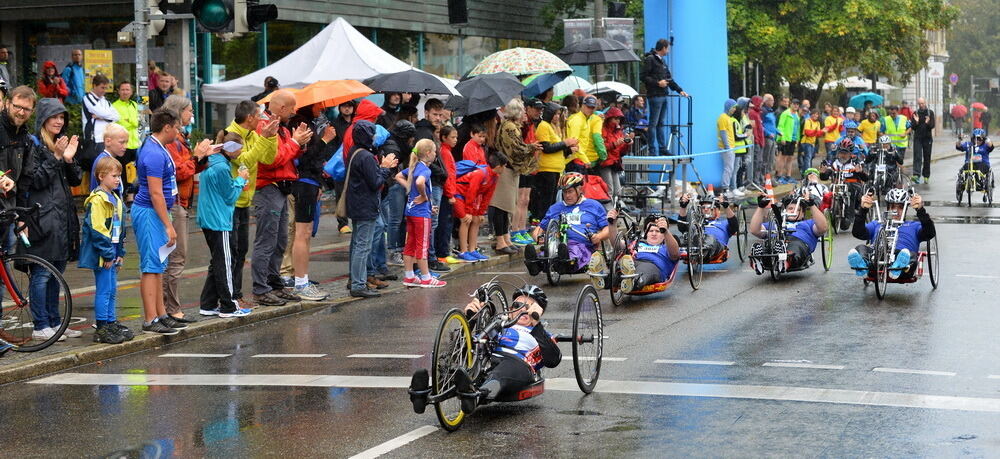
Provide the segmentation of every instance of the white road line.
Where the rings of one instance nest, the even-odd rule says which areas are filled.
[[[424,356],[421,354],[353,354],[346,357],[351,358],[370,358],[393,359],[418,359]]]
[[[1000,379],[1000,375],[990,375],[986,378],[991,379]]]
[[[615,357],[602,357],[602,361],[613,362],[622,362],[627,360],[627,358]],[[596,358],[588,356],[581,356],[579,359],[583,361],[595,361]],[[571,361],[573,360],[572,356],[563,356],[562,359],[564,361]]]
[[[166,354],[159,355],[159,357],[178,358],[223,358],[231,356],[233,354],[211,354],[189,353],[168,353]]]
[[[478,272],[475,274],[480,275],[520,275],[527,274],[527,272],[525,271],[513,271],[509,272]]]
[[[654,363],[661,364],[668,364],[691,365],[707,365],[726,366],[730,366],[735,365],[735,361],[721,361],[699,360],[686,360],[664,359],[659,359],[654,361]]]
[[[251,357],[256,358],[321,358],[326,356],[328,354],[258,354]]]
[[[981,275],[971,274],[956,274],[955,277],[975,278],[978,279],[1000,279],[1000,276]]]
[[[632,394],[736,399],[791,401],[872,406],[883,406],[1000,413],[1000,398],[971,397],[802,387],[718,384],[704,384],[639,381],[601,380],[595,391],[610,394]],[[190,386],[290,386],[403,389],[409,387],[410,376],[287,375],[265,374],[237,374],[195,375],[62,373],[28,382],[30,384],[83,385]],[[552,378],[546,380],[546,390],[579,392],[576,380],[571,378]]]
[[[350,459],[373,459],[390,452],[414,441],[438,430],[437,427],[428,425],[416,429],[412,431],[392,439],[362,452],[350,457]]]
[[[834,370],[843,370],[845,367],[841,365],[830,365],[795,362],[766,362],[761,366],[770,367],[799,368]]]
[[[897,373],[902,374],[932,375],[935,376],[956,376],[955,372],[938,371],[928,370],[900,369],[896,368],[877,367],[872,369],[873,372]]]

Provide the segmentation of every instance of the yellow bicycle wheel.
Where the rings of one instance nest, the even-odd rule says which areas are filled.
[[[432,395],[443,399],[435,404],[437,417],[442,427],[448,431],[454,431],[458,429],[464,420],[464,416],[455,386],[455,373],[460,369],[470,372],[473,366],[474,360],[470,327],[463,313],[457,309],[451,309],[445,316],[441,323],[435,342],[432,358]]]

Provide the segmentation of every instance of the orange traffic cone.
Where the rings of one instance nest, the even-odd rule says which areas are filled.
[[[707,195],[714,198],[714,187],[712,184],[708,184],[706,188]]]
[[[765,174],[765,183],[764,187],[765,189],[765,193],[769,200],[773,201],[775,196],[774,193],[771,176],[770,174]]]

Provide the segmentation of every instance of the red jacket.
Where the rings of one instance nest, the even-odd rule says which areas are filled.
[[[345,131],[342,141],[342,152],[345,166],[349,163],[349,155],[353,146],[353,126],[360,120],[366,120],[375,123],[378,118],[384,111],[379,107],[369,100],[363,98],[358,105],[355,111],[355,115],[351,123]],[[409,154],[407,151],[400,154]]]
[[[452,147],[449,145],[444,143],[441,145],[440,156],[448,174],[448,178],[447,178],[443,188],[443,196],[446,198],[454,197],[457,191],[456,176],[456,166],[454,158],[451,152]]]
[[[43,66],[42,73],[42,77],[37,80],[38,91],[42,98],[56,98],[62,101],[68,96],[69,92],[65,82],[59,75],[56,65],[53,61],[46,61]],[[57,70],[52,84],[48,84],[44,75],[46,71],[50,67]]]
[[[470,160],[480,165],[488,164],[486,159],[485,150],[483,146],[473,140],[469,140],[465,145],[463,149],[463,160]]]
[[[171,143],[164,146],[170,154],[175,164],[175,172],[178,190],[177,201],[185,209],[189,208],[193,199],[194,189],[194,175],[199,172],[205,169],[205,165],[199,165],[191,155],[191,151],[187,144],[187,140],[181,137]]]
[[[259,190],[271,184],[281,181],[293,181],[298,179],[298,173],[296,168],[295,161],[302,153],[304,149],[292,138],[290,130],[284,126],[279,126],[277,152],[274,160],[270,165],[259,163],[258,168],[256,187]],[[268,121],[262,119],[259,123],[257,129],[258,135]],[[268,114],[270,118],[274,120],[274,115]]]
[[[616,146],[612,146],[614,142],[618,141],[624,138],[624,132],[620,126],[617,128],[611,128],[609,124],[604,124],[602,131],[602,136],[607,149],[607,159],[601,162],[600,166],[608,167],[609,166],[620,165],[622,156],[624,156],[631,144],[623,142]]]
[[[748,115],[753,124],[753,130],[754,144],[758,146],[764,146],[766,140],[763,128],[762,116],[759,102],[755,104],[753,103],[753,99],[760,99],[758,95],[753,97]]]
[[[486,214],[497,184],[498,175],[489,167],[477,168],[456,180],[457,192],[455,196],[456,200],[453,209],[454,217],[461,219],[466,215],[481,216]]]

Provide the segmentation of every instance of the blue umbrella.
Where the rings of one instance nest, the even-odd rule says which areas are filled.
[[[573,71],[561,71],[556,73],[537,74],[527,78],[524,80],[525,88],[522,92],[522,95],[527,98],[537,97],[539,95],[550,89],[570,75]]]
[[[878,94],[870,92],[862,93],[852,97],[849,101],[849,105],[857,109],[863,109],[866,102],[871,101],[873,106],[878,106],[883,104],[883,97]]]

